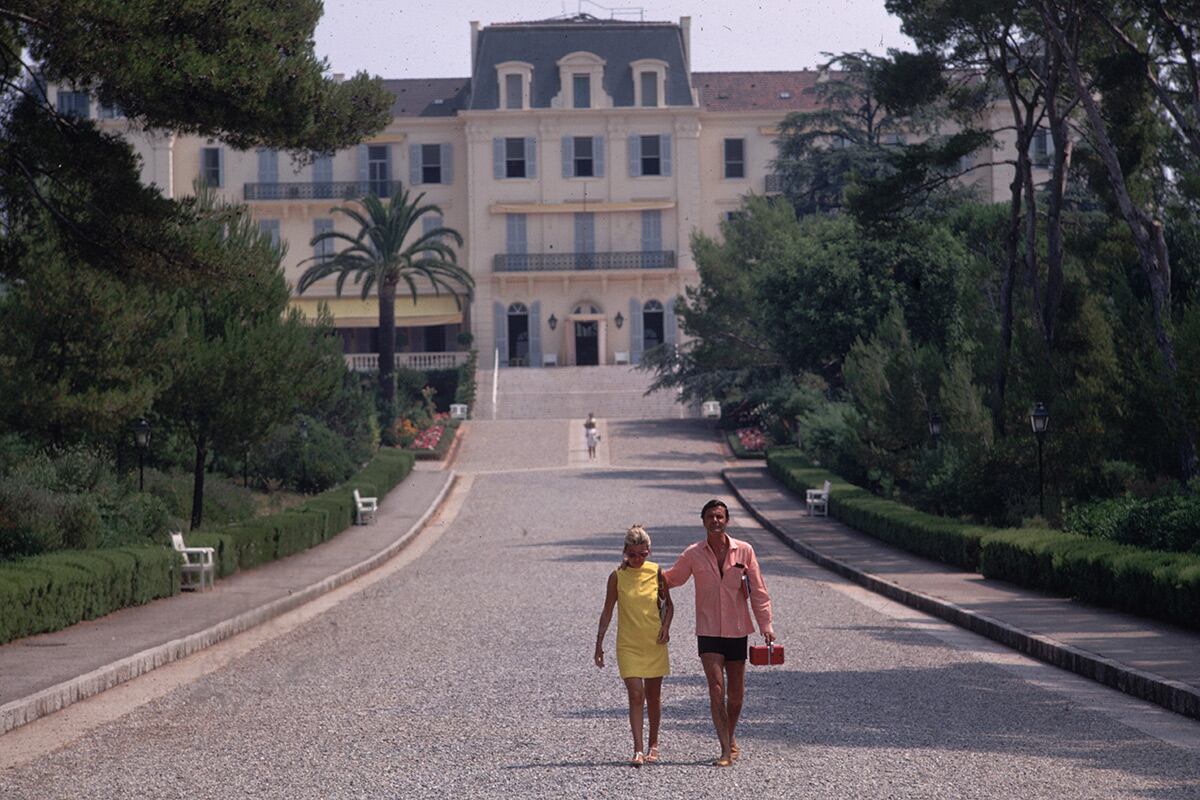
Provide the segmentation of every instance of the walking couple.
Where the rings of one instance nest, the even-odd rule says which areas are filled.
[[[618,612],[616,651],[619,671],[628,691],[630,722],[635,752],[631,763],[635,766],[658,761],[662,679],[669,671],[667,644],[674,610],[669,591],[694,578],[698,650],[707,681],[713,722],[721,751],[713,766],[728,767],[742,754],[735,733],[743,702],[748,637],[755,629],[746,603],[748,597],[760,632],[769,643],[775,640],[770,599],[752,546],[727,535],[728,507],[716,498],[705,504],[701,512],[706,538],[689,546],[672,566],[665,570],[649,560],[651,537],[641,525],[635,525],[625,534],[623,563],[609,575],[593,658],[598,667],[604,667],[603,643],[615,607]],[[643,749],[643,708],[649,716],[649,749]]]

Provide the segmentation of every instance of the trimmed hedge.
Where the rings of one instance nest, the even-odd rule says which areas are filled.
[[[850,484],[827,470],[812,467],[794,450],[773,448],[768,451],[767,461],[770,473],[788,488],[802,497],[807,489],[820,488],[826,479],[832,482],[828,511],[831,516],[864,533],[924,557],[972,570],[979,570],[981,540],[991,529],[921,512],[897,502],[878,497],[864,489]]]
[[[30,558],[0,566],[0,607],[6,610],[0,617],[0,643],[30,635],[58,630],[85,619],[95,618],[127,606],[140,604],[179,592],[180,575],[177,558],[174,552],[165,548],[139,547],[96,551],[67,551]]]
[[[921,556],[982,572],[986,576],[1194,628],[1200,628],[1200,556],[1143,549],[1106,540],[1046,529],[999,530],[926,514],[896,502],[880,498],[804,461],[795,450],[770,449],[767,464],[772,475],[790,490],[802,496],[806,489],[819,487],[826,478],[832,482],[829,506],[830,514],[851,527]]]
[[[0,564],[0,644],[34,634],[53,631],[130,606],[179,593],[180,589],[180,557],[169,547],[126,547],[97,550],[62,551]],[[338,534],[352,524],[354,511],[353,490],[357,487],[361,493],[382,497],[410,474],[414,461],[412,453],[386,448],[344,485],[311,498],[301,507],[214,530],[192,532],[185,537],[188,546],[214,547],[217,577],[221,577],[307,549]]]

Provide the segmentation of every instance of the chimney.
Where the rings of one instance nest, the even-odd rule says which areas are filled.
[[[471,35],[471,62],[470,69],[473,76],[474,73],[478,47],[478,41],[481,25],[480,21],[470,21]]]
[[[691,16],[680,16],[680,25],[682,33],[685,66],[690,80],[690,73],[691,69],[690,64],[690,36]]]

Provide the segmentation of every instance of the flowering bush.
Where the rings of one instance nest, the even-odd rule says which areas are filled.
[[[767,444],[766,438],[761,430],[755,427],[737,429],[736,434],[741,445],[745,450],[754,451],[761,451],[765,449]]]
[[[404,417],[396,420],[393,424],[392,429],[393,437],[398,446],[403,447],[410,447],[420,432],[416,424],[410,418]]]
[[[412,442],[413,449],[422,450],[433,450],[438,444],[445,429],[444,425],[438,424],[434,424],[417,435]]]

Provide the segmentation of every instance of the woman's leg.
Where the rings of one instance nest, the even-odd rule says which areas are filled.
[[[627,689],[629,702],[629,718],[634,745],[635,753],[644,753],[643,740],[643,717],[645,701],[645,686],[642,678],[624,678]]]
[[[644,679],[649,727],[648,747],[652,749],[658,746],[661,717],[661,697],[662,677]]]

